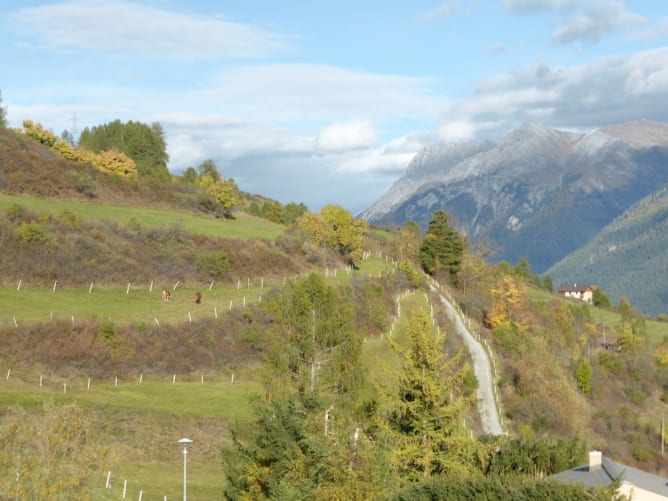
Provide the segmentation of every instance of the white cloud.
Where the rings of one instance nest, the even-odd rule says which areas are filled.
[[[451,16],[459,7],[458,2],[454,1],[449,1],[428,11],[421,13],[417,15],[417,19],[424,20],[432,20],[437,18]]]
[[[541,63],[520,67],[480,82],[472,95],[451,108],[447,115],[452,122],[471,122],[477,130],[485,129],[506,132],[512,127],[525,122],[536,122],[555,127],[594,127],[644,118],[661,121],[668,121],[668,47],[634,54],[611,56],[580,65],[551,67]]]
[[[229,21],[219,17],[189,14],[123,1],[110,2],[105,0],[73,0],[20,9],[10,16],[13,28],[22,31],[32,44],[36,42],[57,49],[80,49],[127,53],[133,56],[139,55],[181,59],[232,58],[253,58],[266,56],[289,47],[288,38],[252,25]]]
[[[375,144],[378,138],[375,130],[372,124],[367,121],[354,121],[350,122],[333,124],[323,129],[318,136],[316,140],[315,145],[318,150],[336,151],[343,151],[369,147]]]
[[[488,51],[492,53],[497,53],[495,54],[501,53],[505,51],[505,46],[502,44],[496,44],[489,47],[488,46]]]
[[[341,163],[338,167],[339,172],[367,173],[372,172],[392,172],[396,174],[402,173],[414,156],[415,152],[392,153],[388,152],[383,149],[378,149],[365,152],[348,159]]]
[[[566,19],[562,25],[556,30],[552,37],[553,44],[568,44],[576,42],[597,42],[610,32],[629,25],[646,21],[643,17],[627,10],[622,2],[611,0],[600,0],[592,2],[586,11],[574,15]]]
[[[476,125],[468,121],[448,121],[438,129],[438,135],[443,141],[450,142],[459,142],[471,140],[475,135],[477,131]]]

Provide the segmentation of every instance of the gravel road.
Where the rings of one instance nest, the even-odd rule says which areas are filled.
[[[494,384],[490,359],[488,354],[483,346],[468,329],[456,309],[435,287],[430,285],[431,289],[439,295],[441,301],[446,307],[448,315],[455,326],[457,332],[465,342],[472,359],[474,372],[478,382],[477,395],[478,408],[482,426],[484,433],[491,435],[499,435],[504,434],[494,395]]]

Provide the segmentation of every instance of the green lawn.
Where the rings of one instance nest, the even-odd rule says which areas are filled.
[[[46,213],[57,215],[66,210],[85,220],[110,220],[126,224],[133,219],[142,226],[153,227],[178,227],[190,233],[244,240],[259,238],[274,240],[283,233],[285,227],[260,218],[254,217],[244,213],[237,214],[233,220],[225,220],[198,214],[194,214],[168,209],[162,209],[114,205],[86,202],[63,201],[25,196],[7,195],[0,195],[0,211],[4,211],[14,204],[22,206],[29,210],[40,213]]]

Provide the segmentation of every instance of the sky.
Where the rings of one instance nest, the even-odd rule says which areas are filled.
[[[403,173],[414,155],[424,146],[488,138],[496,140],[526,122],[567,130],[588,131],[605,125],[643,119],[668,122],[668,3],[664,0],[373,0],[234,0],[51,0],[0,1],[0,90],[10,127],[18,127],[28,118],[59,134],[66,130],[76,136],[81,130],[117,120],[162,124],[173,174],[213,159],[224,178],[233,178],[241,190],[270,197],[283,203],[302,202],[315,211],[332,202],[357,214],[382,196]]]

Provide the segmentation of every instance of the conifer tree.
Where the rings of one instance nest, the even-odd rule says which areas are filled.
[[[398,375],[398,382],[395,395],[387,400],[388,410],[383,425],[389,436],[389,442],[396,445],[393,454],[393,464],[401,477],[411,482],[450,472],[461,472],[467,470],[468,454],[472,444],[463,423],[463,413],[469,404],[462,392],[462,381],[467,367],[459,367],[461,353],[450,358],[443,352],[444,336],[435,332],[427,311],[421,308],[411,314],[406,326],[407,345],[403,346],[391,340],[391,344],[402,360],[402,371]]]
[[[429,224],[427,232],[420,246],[418,256],[421,264],[425,272],[434,276],[440,272],[445,272],[449,280],[453,285],[457,285],[459,272],[465,247],[465,239],[450,225],[451,217],[444,211],[440,210],[435,212]]]

